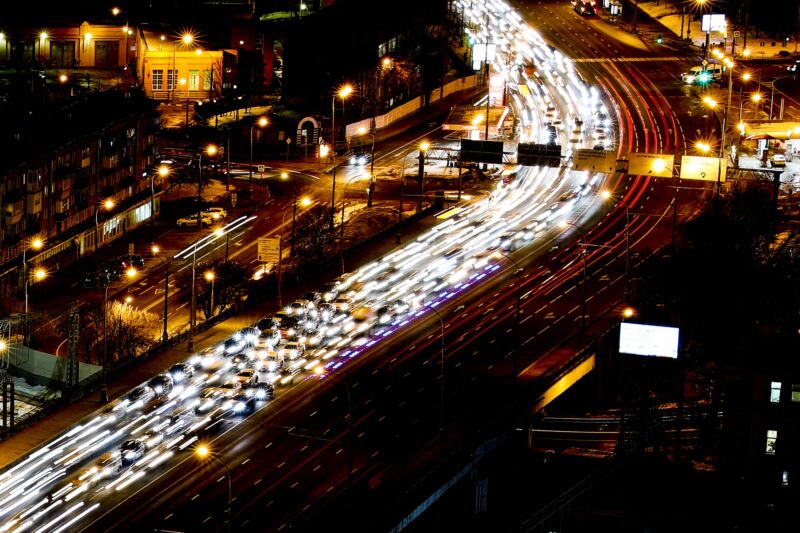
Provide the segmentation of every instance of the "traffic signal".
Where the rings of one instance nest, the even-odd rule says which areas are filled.
[[[656,43],[660,45],[661,44],[663,43],[663,39],[660,35],[656,37]]]

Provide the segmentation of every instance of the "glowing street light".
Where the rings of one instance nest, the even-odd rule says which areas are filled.
[[[210,316],[214,316],[214,291],[215,273],[210,270],[205,273],[205,279],[211,283],[210,300]]]
[[[253,132],[256,125],[262,128],[266,127],[270,123],[266,117],[260,117],[257,121],[253,122],[250,128],[250,156],[249,177],[249,181],[252,182],[253,178]]]
[[[343,101],[353,93],[353,87],[349,84],[345,84],[332,96],[332,117],[331,146],[333,163],[332,178],[332,189],[330,215],[330,226],[332,230],[334,226],[335,206],[336,169],[336,151],[335,136],[336,132],[335,127],[335,102],[337,97]]]

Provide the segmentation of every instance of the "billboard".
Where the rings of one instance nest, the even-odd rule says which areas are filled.
[[[678,355],[679,328],[622,322],[620,326],[619,353],[621,353],[654,357],[663,357],[677,359]]]
[[[681,160],[680,179],[710,181],[714,182],[718,181],[725,182],[727,173],[727,160],[723,158],[706,157],[696,156],[682,156]]]
[[[472,57],[474,61],[494,61],[496,53],[496,44],[492,43],[487,44],[485,43],[476,43],[473,48]]]
[[[573,154],[573,169],[579,171],[584,170],[596,172],[614,173],[616,165],[616,154],[610,151],[586,149],[577,149]]]
[[[259,263],[276,263],[279,261],[281,248],[280,236],[275,237],[266,237],[258,239],[257,248],[257,259]]]
[[[673,174],[674,159],[674,155],[670,154],[629,153],[628,173],[632,175],[643,175],[656,177],[671,178]]]
[[[501,164],[503,161],[503,141],[488,141],[461,139],[461,151],[460,153],[462,162],[476,162]]]
[[[518,143],[517,163],[521,165],[530,166],[542,166],[555,168],[560,166],[561,158],[561,146],[552,144]]]
[[[701,23],[701,31],[706,32],[716,31],[724,33],[726,30],[725,14],[704,14]]]
[[[505,75],[500,73],[491,73],[489,79],[489,105],[492,107],[500,107],[504,105],[505,81]]]

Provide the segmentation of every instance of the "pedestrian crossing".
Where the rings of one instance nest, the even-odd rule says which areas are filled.
[[[670,56],[666,57],[630,57],[608,58],[581,58],[573,59],[573,62],[578,63],[589,63],[612,62],[648,62],[671,61],[685,61],[685,59],[677,56]]]

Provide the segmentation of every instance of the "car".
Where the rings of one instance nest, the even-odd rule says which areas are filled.
[[[294,300],[290,305],[285,308],[285,312],[293,316],[304,316],[309,310],[309,302],[302,300]]]
[[[105,287],[114,281],[114,276],[110,273],[103,271],[95,271],[91,272],[87,272],[82,279],[81,283],[83,287],[87,289]]]
[[[279,324],[271,316],[262,318],[255,324],[256,328],[263,332],[267,330],[277,328]]]
[[[192,227],[197,225],[197,217],[195,214],[194,216],[190,216],[178,218],[176,222],[177,227],[182,228]],[[214,221],[209,217],[205,217],[201,216],[201,226],[210,226]]]
[[[350,299],[345,296],[338,296],[332,303],[333,307],[338,311],[349,311],[351,304]]]
[[[258,382],[258,376],[255,369],[251,368],[244,368],[235,375],[235,379],[239,381],[240,385],[243,387],[250,387]]]
[[[153,390],[156,398],[160,398],[169,394],[173,388],[174,382],[170,374],[160,374],[148,380],[148,387]]]
[[[338,294],[338,283],[333,282],[329,282],[323,284],[320,288],[320,292],[322,296],[322,301],[329,302],[334,300]]]
[[[325,321],[331,320],[335,315],[337,311],[335,306],[330,303],[326,302],[322,303],[318,306],[318,311],[319,319]]]
[[[165,437],[169,437],[169,436],[182,431],[186,428],[191,425],[194,419],[194,414],[191,410],[182,408],[173,412],[167,419],[167,424],[164,426],[163,431]]]
[[[272,399],[274,396],[274,389],[273,385],[267,382],[257,382],[252,388],[252,396],[258,401],[263,401]]]
[[[218,386],[213,388],[215,390],[220,394],[225,397],[230,397],[236,394],[242,388],[239,379],[229,379]]]
[[[585,1],[577,0],[573,5],[576,12],[585,17],[597,15],[595,9],[593,2],[589,1]]]
[[[279,343],[281,339],[281,335],[278,329],[271,328],[261,331],[261,338],[263,339],[263,343],[264,347],[274,347]]]
[[[786,167],[786,157],[782,154],[773,154],[770,158],[769,162],[771,167]]]
[[[155,429],[151,429],[140,435],[142,436],[138,439],[145,443],[146,450],[150,450],[161,444],[164,440],[165,435],[162,432]]]
[[[302,356],[305,351],[305,345],[301,343],[297,342],[288,342],[280,349],[279,353],[285,358],[292,360],[296,359]]]
[[[222,404],[226,414],[239,415],[239,416],[252,414],[255,410],[256,406],[256,399],[254,395],[249,395],[242,393],[234,396]]]
[[[302,299],[311,304],[315,306],[322,301],[322,296],[320,292],[312,291],[303,293]]]
[[[148,385],[142,385],[135,388],[128,394],[127,399],[131,404],[138,404],[142,407],[152,400],[156,398],[155,392]]]
[[[123,468],[123,462],[122,455],[118,449],[113,451],[104,453],[96,460],[95,465],[98,469],[97,480],[101,479],[119,474]]]
[[[203,392],[195,408],[195,413],[199,415],[204,415],[211,411],[220,403],[224,396],[217,388],[209,388]]]
[[[169,375],[172,377],[174,383],[179,383],[191,378],[194,372],[194,368],[192,365],[185,363],[177,363],[168,370]]]
[[[145,442],[139,439],[131,439],[125,441],[120,447],[120,451],[122,458],[122,464],[126,466],[133,464],[144,455],[147,450]]]
[[[143,268],[145,264],[144,259],[140,255],[132,254],[126,254],[116,258],[116,261],[126,265],[128,267]]]
[[[261,357],[260,356],[257,365],[259,372],[276,372],[280,370],[284,363],[284,357],[275,351],[269,351]]]
[[[227,217],[227,213],[225,209],[221,207],[209,207],[204,209],[200,213],[202,217],[206,217],[211,219],[214,221],[223,220]]]

